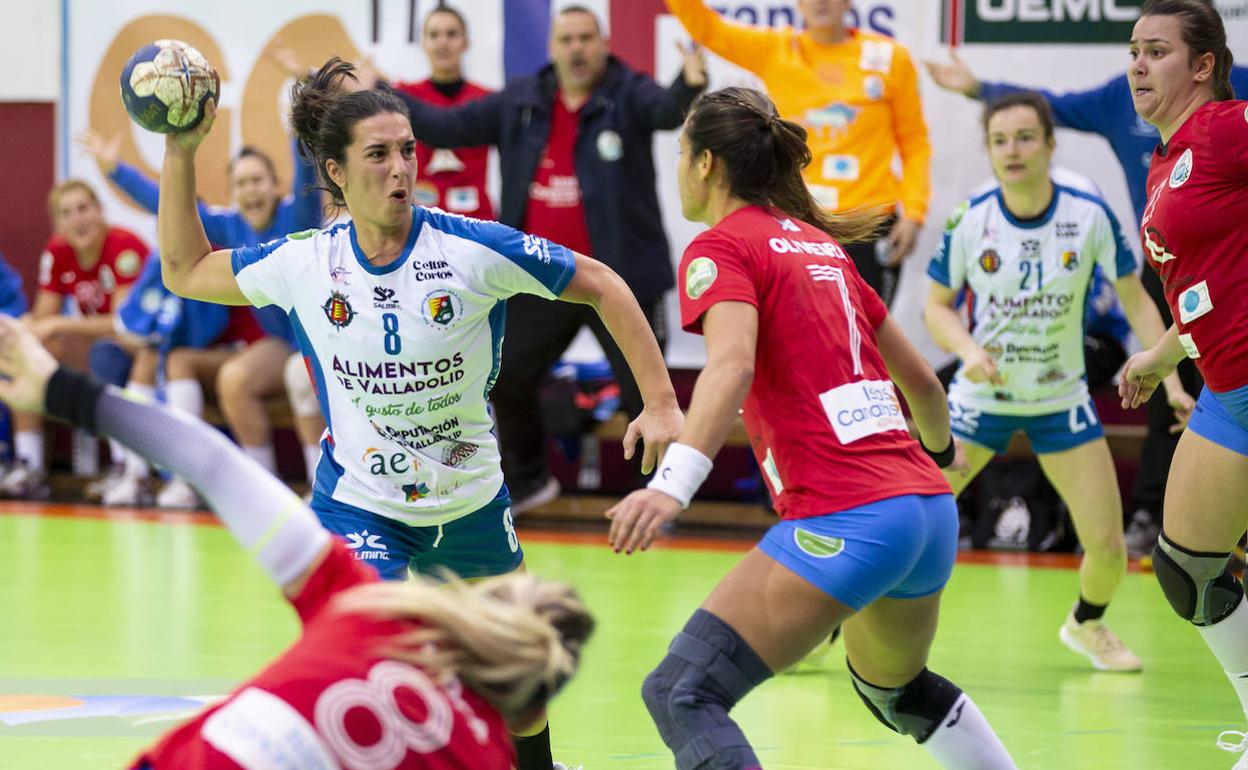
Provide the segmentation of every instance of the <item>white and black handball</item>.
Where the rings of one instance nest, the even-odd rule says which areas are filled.
[[[179,133],[192,129],[203,119],[205,101],[218,98],[219,76],[206,58],[192,46],[179,40],[163,39],[142,47],[128,60],[121,73],[120,88],[123,104],[130,117],[143,128],[157,133]]]

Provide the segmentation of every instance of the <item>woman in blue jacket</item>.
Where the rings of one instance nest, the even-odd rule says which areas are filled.
[[[233,207],[221,207],[200,203],[200,215],[210,241],[219,247],[230,248],[256,245],[291,233],[321,226],[323,208],[313,169],[297,156],[291,194],[283,197],[272,158],[256,148],[244,147],[227,167]],[[285,368],[293,353],[293,332],[285,315],[272,309],[251,309],[265,336],[247,345],[222,363],[215,379],[218,400],[233,435],[245,452],[271,472],[276,470],[271,424],[264,406],[265,398],[285,391]],[[159,185],[133,166],[120,161],[120,136],[106,139],[89,130],[80,137],[80,144],[97,159],[103,173],[136,203],[154,214],[158,209]],[[319,437],[325,426],[318,415],[297,417],[296,424],[310,476],[319,452]],[[191,489],[178,484],[161,493],[166,502],[184,504],[193,501]]]

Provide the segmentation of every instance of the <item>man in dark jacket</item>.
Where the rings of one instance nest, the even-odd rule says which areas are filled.
[[[663,295],[674,286],[674,274],[657,198],[651,140],[655,131],[679,128],[691,103],[706,86],[705,63],[699,50],[687,49],[681,76],[666,89],[612,57],[596,16],[586,8],[571,5],[556,15],[552,26],[549,63],[533,77],[516,79],[500,91],[464,105],[442,110],[407,98],[415,138],[438,148],[496,144],[500,157],[502,184],[500,222],[544,237],[606,263],[627,282],[650,321],[661,346],[665,343]],[[502,369],[492,395],[506,477],[516,514],[557,497],[560,485],[548,473],[538,399],[538,384],[585,324],[591,327],[620,381],[622,404],[633,418],[643,409],[640,394],[622,355],[591,308],[518,295],[508,301]]]

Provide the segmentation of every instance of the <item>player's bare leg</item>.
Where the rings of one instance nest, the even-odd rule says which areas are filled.
[[[1163,532],[1154,553],[1154,572],[1175,612],[1195,625],[1226,673],[1248,720],[1248,603],[1243,602],[1244,588],[1227,569],[1231,554],[1248,522],[1248,457],[1223,447],[1190,430],[1183,432],[1172,463],[1165,496]],[[1218,745],[1233,751],[1248,749],[1248,737],[1241,732],[1224,733]],[[1248,767],[1248,753],[1234,768]]]
[[[291,350],[284,341],[273,337],[264,337],[235,355],[222,366],[217,378],[217,396],[235,439],[249,456],[271,472],[275,472],[276,464],[273,452],[271,423],[264,406],[264,398],[284,392],[283,372]]]
[[[832,629],[848,621],[846,635],[854,625],[854,611],[755,547],[723,579],[673,642],[666,659],[647,677],[642,694],[665,741],[675,754],[677,767],[686,770],[714,760],[724,767],[747,768],[762,767],[750,745],[728,714],[738,701],[775,671],[792,665],[825,640]],[[855,676],[855,688],[878,718],[891,728],[915,736],[945,767],[963,770],[1012,770],[1015,766],[973,703],[954,685],[923,669],[935,624],[937,599],[912,600],[897,612],[906,623],[897,636],[913,637],[916,624],[930,623],[917,644],[887,637],[888,653],[861,659],[872,673],[892,668],[889,678],[901,687],[884,689]],[[878,622],[887,622],[890,609],[886,604],[882,614],[873,613],[858,634],[876,635]],[[875,703],[881,693],[905,712],[885,714]],[[946,720],[957,709],[957,719]],[[928,740],[940,732],[940,740]]]
[[[939,611],[939,594],[915,599],[881,598],[865,608],[844,625],[845,643],[854,686],[868,708],[886,726],[915,738],[942,767],[963,770],[1005,770],[1016,766],[974,701],[954,684],[925,668],[936,630]]]
[[[1103,622],[1102,616],[1126,574],[1127,554],[1123,530],[1122,504],[1112,457],[1105,439],[1101,438],[1060,452],[1045,453],[1038,456],[1042,468],[1069,510],[1084,553],[1080,568],[1080,599],[1062,627],[1060,637],[1067,646],[1088,658],[1098,670],[1139,671],[1143,664]]]

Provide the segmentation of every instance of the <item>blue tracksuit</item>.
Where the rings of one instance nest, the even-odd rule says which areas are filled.
[[[236,209],[211,206],[201,203],[198,207],[208,240],[217,248],[235,248],[256,245],[285,236],[290,233],[320,227],[322,218],[322,206],[319,192],[315,188],[315,170],[296,153],[295,173],[292,185],[293,193],[280,201],[267,228],[257,233]],[[155,214],[158,210],[159,185],[131,166],[120,162],[108,176],[138,204]],[[285,314],[277,308],[253,308],[258,322],[265,332],[293,343],[293,331]]]

